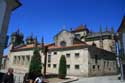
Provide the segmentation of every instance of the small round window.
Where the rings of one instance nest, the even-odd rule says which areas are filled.
[[[60,44],[62,46],[66,46],[66,42],[65,41],[61,41]]]

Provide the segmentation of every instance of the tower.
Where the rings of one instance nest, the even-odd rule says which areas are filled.
[[[21,3],[17,0],[0,0],[0,56],[4,55],[3,54],[3,51],[5,47],[5,43],[7,39],[7,34],[6,36],[8,28],[8,27],[10,16],[12,11],[16,9],[17,7],[21,6]],[[1,64],[1,60],[0,58],[0,62]]]

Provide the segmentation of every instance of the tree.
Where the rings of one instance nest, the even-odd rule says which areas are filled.
[[[66,59],[64,55],[62,55],[60,59],[59,68],[59,78],[60,78],[64,79],[66,77],[67,73],[66,63]]]
[[[41,74],[42,65],[41,61],[41,57],[38,49],[36,48],[35,47],[33,54],[30,64],[29,69],[29,74],[30,76],[28,77],[33,78],[36,76]]]

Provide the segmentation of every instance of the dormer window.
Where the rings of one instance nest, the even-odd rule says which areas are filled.
[[[66,47],[66,42],[65,41],[61,41],[60,44],[60,45],[64,47],[65,45]]]
[[[78,39],[80,39],[80,34],[75,34],[75,37]]]

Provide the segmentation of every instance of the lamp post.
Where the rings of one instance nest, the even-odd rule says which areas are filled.
[[[115,40],[117,43],[117,56],[120,70],[120,78],[122,82],[124,80],[123,67],[123,63],[122,65],[123,62],[123,58],[122,60],[123,56],[122,58],[123,52],[123,50],[121,46],[119,35],[119,33],[116,33]]]
[[[45,46],[44,43],[44,38],[42,36],[42,44],[41,48],[42,46],[42,51],[41,52],[43,53],[44,57],[44,69],[43,72],[45,78],[46,76],[46,70],[47,58],[48,46]]]

